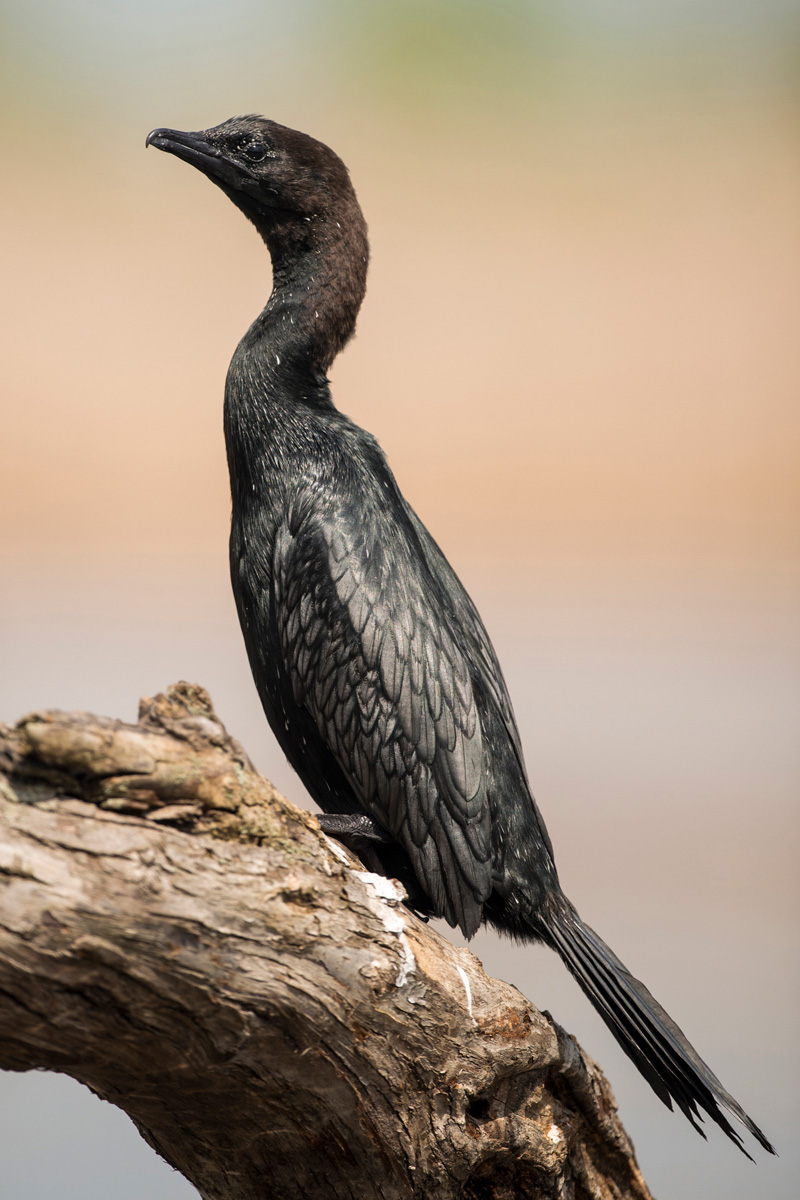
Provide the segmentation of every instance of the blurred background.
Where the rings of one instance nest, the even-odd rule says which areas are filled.
[[[13,721],[33,707],[85,709],[134,720],[138,698],[183,677],[209,687],[220,717],[292,800],[307,802],[265,725],[250,677],[227,580],[228,493],[221,426],[222,385],[232,349],[270,291],[269,260],[256,235],[220,192],[184,164],[143,148],[150,127],[204,128],[237,113],[257,111],[328,141],[349,166],[370,226],[374,260],[357,338],[333,368],[334,396],[342,409],[378,436],[404,489],[477,600],[506,669],[536,793],[550,828],[566,893],[680,1023],[723,1080],[777,1145],[782,1158],[751,1165],[713,1128],[706,1146],[682,1118],[668,1114],[624,1057],[554,956],[481,933],[472,945],[489,971],[509,980],[574,1033],[608,1072],[650,1188],[662,1199],[786,1200],[797,1195],[799,662],[800,168],[796,131],[800,78],[800,18],[789,0],[199,0],[6,0],[0,7],[4,388],[0,425],[0,720]],[[3,1200],[177,1200],[197,1194],[142,1143],[126,1116],[62,1076],[0,1076],[0,1153]]]

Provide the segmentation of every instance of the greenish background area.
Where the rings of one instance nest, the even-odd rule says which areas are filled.
[[[234,346],[269,292],[269,266],[259,241],[222,196],[182,164],[143,148],[150,127],[204,128],[236,113],[258,111],[328,141],[348,163],[370,227],[374,260],[357,338],[332,371],[336,403],[380,438],[401,485],[477,599],[507,672],[537,797],[549,825],[567,894],[670,1011],[782,1154],[753,1168],[713,1131],[708,1145],[653,1097],[552,955],[480,934],[473,946],[490,971],[512,981],[578,1036],[609,1074],[651,1190],[663,1200],[787,1200],[797,1194],[797,1001],[800,450],[800,166],[797,150],[799,16],[790,0],[565,0],[561,3],[387,0],[345,2],[20,0],[0,4],[4,399],[0,421],[0,721],[46,705],[133,717],[137,698],[182,677],[208,685],[220,715],[278,787],[303,804],[303,793],[271,739],[253,691],[226,579],[227,489],[220,414],[224,373]],[[146,1147],[123,1115],[62,1077],[0,1077],[1,1200],[170,1199],[195,1194]]]

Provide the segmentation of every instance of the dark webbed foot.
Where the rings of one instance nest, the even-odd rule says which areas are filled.
[[[366,813],[352,814],[332,814],[324,813],[318,815],[318,821],[322,831],[340,841],[345,845],[357,852],[359,846],[369,842],[391,843],[394,839]]]

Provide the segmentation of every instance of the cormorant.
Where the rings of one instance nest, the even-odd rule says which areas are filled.
[[[438,546],[403,497],[376,440],[333,407],[326,372],[354,329],[366,284],[368,249],[366,225],[346,168],[327,145],[259,116],[246,116],[200,132],[154,129],[146,142],[197,166],[253,222],[272,256],[274,290],[234,353],[226,381],[224,422],[232,496],[230,563],[234,593],[252,671],[267,718],[286,756],[321,809],[323,830],[358,842],[384,873],[402,877],[419,912],[443,917],[470,938],[483,921],[520,940],[541,941],[556,950],[620,1044],[667,1107],[677,1104],[696,1129],[703,1109],[743,1151],[742,1140],[722,1110],[738,1118],[766,1150],[775,1153],[768,1140],[707,1066],[661,1006],[577,913],[560,888],[550,838],[531,792],[508,691],[491,642],[472,602]]]

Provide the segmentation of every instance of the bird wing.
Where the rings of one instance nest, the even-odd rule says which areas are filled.
[[[495,651],[481,618],[472,600],[441,549],[409,504],[403,499],[406,514],[417,536],[421,550],[434,574],[447,581],[450,601],[454,611],[454,618],[470,635],[474,657],[480,671],[481,681],[502,719],[519,761],[523,776],[527,778],[521,741],[505,679]]]
[[[276,538],[273,567],[274,602],[279,636],[297,702],[306,707],[364,809],[406,849],[416,873],[435,910],[469,936],[480,924],[483,904],[492,888],[490,817],[485,788],[482,730],[467,663],[448,628],[430,576],[417,568],[403,530],[381,531],[351,509],[321,518],[318,511],[283,523]]]
[[[519,767],[520,775],[526,789],[531,813],[537,824],[541,839],[553,864],[555,859],[552,843],[543,818],[530,788],[521,740],[505,678],[492,643],[474,604],[443,552],[409,504],[401,497],[409,521],[417,537],[419,546],[432,574],[446,583],[453,620],[469,640],[473,667],[477,672],[487,700],[501,720]]]

